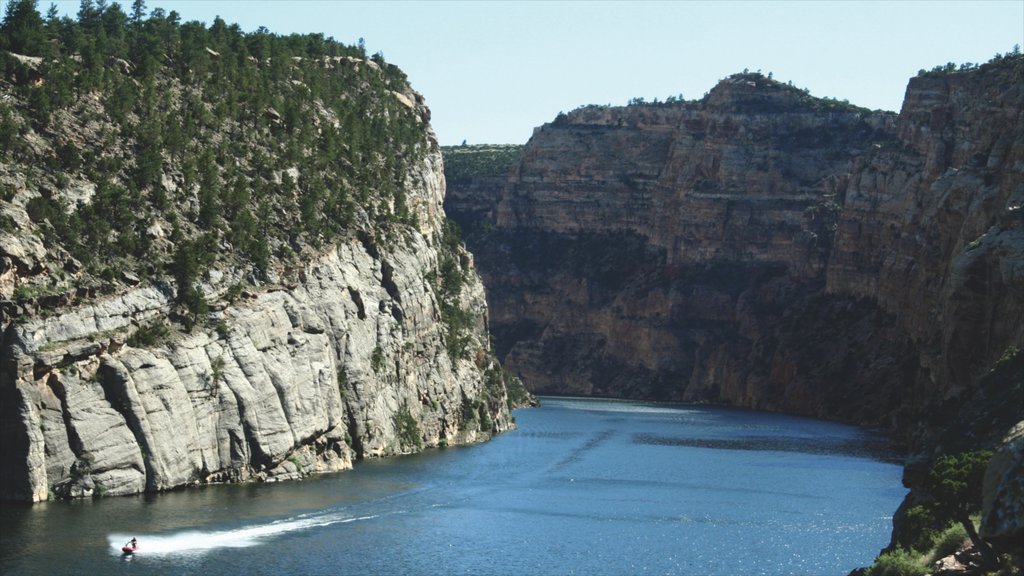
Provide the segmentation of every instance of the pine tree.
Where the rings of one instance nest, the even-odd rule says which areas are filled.
[[[129,21],[133,28],[139,28],[142,24],[146,9],[145,0],[133,0]]]
[[[986,467],[993,454],[988,451],[975,451],[941,456],[929,473],[926,483],[927,491],[933,498],[930,508],[936,517],[960,523],[977,549],[981,552],[985,563],[989,568],[995,568],[999,563],[991,548],[980,537],[974,526],[970,516],[981,509],[982,499],[982,488]]]
[[[9,0],[0,29],[0,47],[15,53],[32,56],[39,56],[44,55],[46,44],[46,36],[43,19],[37,9],[37,0]]]

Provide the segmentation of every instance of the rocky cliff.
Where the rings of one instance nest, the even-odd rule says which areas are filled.
[[[512,426],[503,373],[489,350],[485,296],[469,255],[445,230],[443,165],[423,98],[409,87],[398,68],[322,37],[277,37],[262,30],[248,36],[218,20],[208,29],[160,11],[123,29],[115,3],[98,14],[108,29],[91,44],[67,45],[54,38],[35,55],[1,52],[0,111],[0,241],[3,338],[0,350],[0,497],[23,500],[141,493],[209,482],[288,479],[351,467],[354,459],[406,453],[429,447],[478,441]],[[64,25],[92,38],[88,13]],[[124,44],[113,45],[113,29]]]
[[[469,237],[491,293],[492,326],[501,355],[538,391],[733,403],[758,408],[879,421],[884,411],[849,401],[847,397],[906,370],[901,339],[893,333],[891,354],[872,338],[853,340],[828,328],[845,319],[865,324],[860,331],[872,334],[886,323],[886,313],[872,303],[836,298],[824,292],[825,273],[838,214],[849,182],[852,158],[894,141],[895,115],[874,113],[837,102],[814,99],[798,89],[750,73],[725,80],[701,102],[616,108],[585,107],[536,130],[494,211],[493,233]],[[852,370],[851,361],[862,349],[875,348],[884,357],[873,372]],[[782,355],[812,342],[819,348],[812,356],[790,358]],[[843,386],[820,387],[821,379],[844,379]],[[812,321],[822,330],[803,330]]]
[[[482,195],[475,209],[453,206],[465,229],[480,230],[468,238],[487,288],[498,355],[536,391],[720,403],[883,426],[914,453],[905,481],[915,487],[938,453],[995,447],[1024,416],[1020,374],[1006,368],[992,377],[993,366],[1019,361],[1024,335],[1024,57],[1006,55],[978,68],[923,74],[911,80],[900,115],[870,111],[806,93],[757,74],[737,74],[721,82],[700,101],[577,109],[535,130],[518,163],[506,176],[499,195]],[[1021,534],[1019,516],[1002,533]],[[1004,478],[1021,478],[1020,465]],[[943,444],[944,433],[961,439]],[[495,214],[482,225],[471,220]]]
[[[5,486],[9,497],[40,500],[52,495],[130,494],[206,482],[294,478],[308,473],[350,468],[353,458],[389,455],[441,444],[469,442],[511,425],[502,390],[486,391],[483,371],[472,361],[449,358],[435,297],[424,277],[432,268],[433,247],[423,237],[412,236],[407,244],[380,255],[356,241],[329,250],[299,272],[299,282],[287,288],[251,292],[214,314],[217,328],[179,335],[156,347],[126,345],[133,333],[169,314],[172,302],[167,287],[144,287],[39,319],[12,323],[5,336],[4,359]],[[476,423],[468,430],[463,405],[491,397],[486,409],[493,425],[481,431]],[[486,316],[480,284],[466,297],[478,319]]]

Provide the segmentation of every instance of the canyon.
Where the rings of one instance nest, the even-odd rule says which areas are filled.
[[[920,485],[939,454],[978,449],[1002,450],[1001,469],[990,470],[989,503],[983,523],[987,537],[1010,543],[1024,534],[1024,517],[1006,511],[1021,500],[1022,469],[1019,434],[1011,431],[1024,417],[1024,117],[1024,57],[1008,55],[971,70],[925,72],[910,80],[900,114],[862,109],[841,101],[811,97],[807,92],[756,73],[739,73],[721,81],[700,101],[581,107],[537,128],[510,169],[451,181],[445,207],[461,225],[486,287],[498,357],[535,392],[707,403],[799,414],[885,428],[909,455],[904,482],[913,489],[903,509],[927,499]],[[898,513],[893,543],[902,538]]]
[[[510,410],[530,400],[519,379],[534,392],[721,405],[808,416],[882,428],[908,456],[903,481],[911,490],[894,519],[892,546],[905,545],[922,529],[912,511],[929,500],[928,474],[943,455],[989,449],[980,531],[997,550],[1015,553],[1024,533],[1024,66],[1018,51],[979,66],[924,71],[910,81],[900,114],[867,110],[746,71],[723,80],[699,100],[580,107],[536,129],[528,145],[479,173],[451,171],[433,132],[425,100],[384,57],[316,35],[247,34],[217,18],[209,28],[160,10],[131,22],[118,5],[84,3],[78,22],[63,20],[60,35],[27,2],[20,17],[30,34],[3,36],[0,68],[0,498],[31,502],[148,493],[213,483],[291,480],[350,467],[354,461],[480,441],[516,426]]]

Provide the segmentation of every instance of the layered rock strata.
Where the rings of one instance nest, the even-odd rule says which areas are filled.
[[[469,239],[490,293],[493,331],[503,356],[538,391],[721,402],[906,428],[900,414],[928,398],[956,395],[1022,339],[1021,243],[1022,145],[1020,58],[958,74],[913,78],[900,116],[809,97],[804,92],[755,74],[739,74],[720,83],[702,101],[618,108],[584,107],[536,130],[497,201],[482,193],[477,209],[458,207],[469,229],[492,212],[490,230]]]
[[[852,340],[828,328],[841,318],[857,319],[866,334],[886,325],[886,312],[871,304],[850,302],[822,293],[833,231],[849,181],[852,157],[893,142],[895,116],[808,97],[804,92],[757,75],[739,75],[721,83],[701,102],[616,108],[586,107],[536,130],[494,211],[493,232],[469,238],[490,291],[493,331],[503,357],[538,391],[733,403],[758,408],[791,411],[878,421],[882,411],[848,404],[847,395],[909,369],[900,361],[903,344],[894,334],[895,347],[872,373],[854,372],[850,363],[859,350],[880,347],[872,340]],[[787,351],[813,342],[832,362],[811,366]],[[855,375],[855,381],[828,390],[817,385],[821,379]],[[808,321],[823,329],[812,339],[803,328]]]
[[[468,240],[487,286],[495,344],[508,366],[536,391],[729,404],[883,426],[914,453],[905,480],[916,487],[938,453],[995,447],[1023,417],[1020,377],[989,375],[993,365],[1018,361],[1024,338],[1024,58],[1008,56],[974,69],[911,79],[901,114],[868,111],[831,100],[822,100],[754,73],[726,78],[700,101],[623,107],[583,107],[537,129],[495,200],[482,194],[481,206],[462,215],[496,215]],[[943,443],[944,434],[959,435],[960,441]],[[1020,466],[1002,475],[1020,477]],[[952,421],[972,429],[950,430]]]

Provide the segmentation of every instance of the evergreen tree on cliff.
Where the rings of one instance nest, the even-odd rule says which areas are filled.
[[[44,54],[46,43],[46,38],[43,19],[37,9],[37,0],[12,0],[7,3],[2,24],[0,24],[0,47],[15,53],[32,56],[40,56]]]
[[[993,454],[988,451],[975,451],[940,457],[930,472],[927,482],[927,489],[933,498],[930,508],[938,518],[946,518],[961,524],[975,547],[982,555],[987,568],[996,568],[998,561],[988,544],[982,540],[974,526],[970,516],[981,509],[982,487],[986,467]]]

